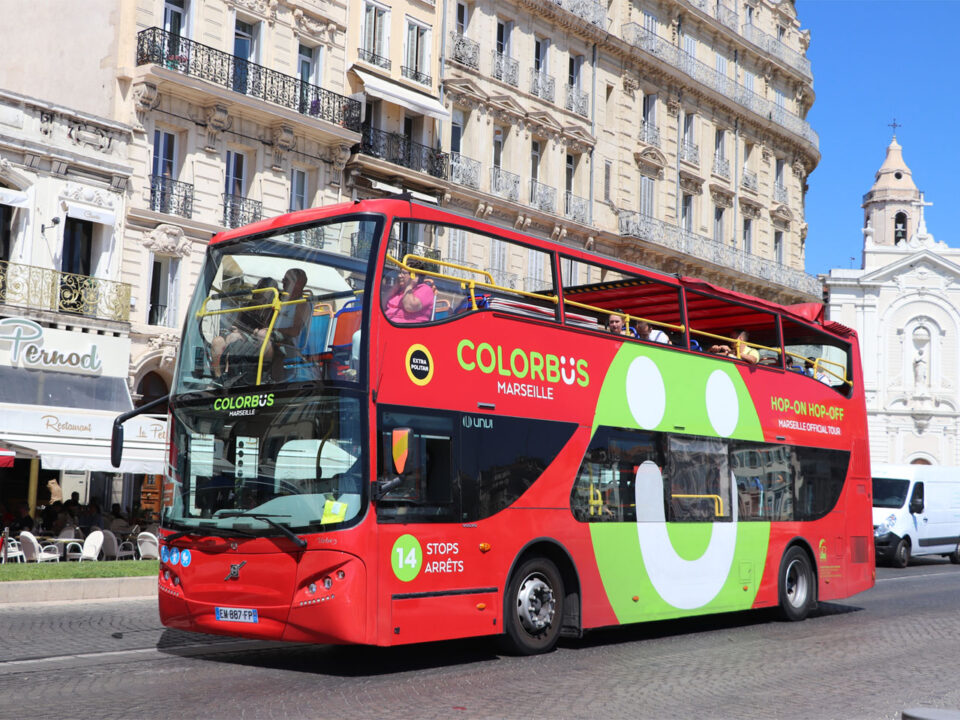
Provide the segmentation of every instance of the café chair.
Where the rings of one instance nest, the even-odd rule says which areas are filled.
[[[10,537],[6,539],[6,549],[5,562],[25,562],[25,557],[20,543],[15,538]]]
[[[41,547],[38,541],[34,535],[27,531],[20,532],[20,542],[26,562],[41,562],[54,561],[59,562],[60,558],[60,553],[57,547],[52,544]]]
[[[103,530],[103,551],[104,559],[109,559],[118,560],[126,558],[132,559],[136,559],[136,552],[132,543],[129,541],[118,542],[116,535],[110,530]]]
[[[152,533],[144,531],[137,536],[137,541],[141,560],[152,559],[159,559],[158,538]]]
[[[102,530],[94,530],[88,534],[84,540],[82,546],[77,542],[72,542],[67,545],[65,555],[67,560],[88,561],[97,561],[99,557],[104,540],[104,535]]]

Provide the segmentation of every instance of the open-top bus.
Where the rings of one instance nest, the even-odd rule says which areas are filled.
[[[164,488],[158,606],[166,626],[255,638],[388,645],[501,633],[516,653],[546,652],[563,636],[598,627],[779,605],[789,619],[803,619],[819,601],[846,597],[871,587],[875,576],[866,420],[857,338],[852,330],[823,320],[820,305],[784,307],[684,277],[669,276],[401,198],[389,198],[301,211],[214,236],[187,317],[170,401],[169,466]],[[608,332],[609,316],[620,316],[628,335]]]

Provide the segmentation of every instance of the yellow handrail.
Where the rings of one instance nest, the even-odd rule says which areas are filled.
[[[672,494],[671,497],[676,498],[707,499],[711,499],[714,501],[715,509],[715,516],[720,517],[724,516],[723,509],[723,502],[720,496],[716,494]]]
[[[751,342],[714,334],[704,331],[695,330],[691,328],[691,334],[696,334],[705,337],[731,343],[735,345],[738,359],[740,359],[740,344],[759,349],[766,350],[775,354],[779,357],[781,351],[780,349]]]
[[[633,320],[639,321],[680,332],[685,332],[685,326],[656,321],[636,316],[620,311],[612,310],[565,299],[563,304],[610,316],[615,315],[624,317],[627,325]]]
[[[846,385],[852,386],[852,381],[848,379],[845,366],[843,364],[823,358],[812,359],[814,375],[820,370],[836,378]],[[800,360],[804,363],[811,362],[811,359],[802,355],[790,351],[786,351],[787,355]],[[841,369],[841,374],[836,372],[828,367],[821,367],[821,364],[832,365]]]

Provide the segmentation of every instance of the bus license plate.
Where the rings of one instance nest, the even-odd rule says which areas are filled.
[[[216,618],[218,621],[250,623],[258,623],[258,615],[256,609],[243,608],[215,607]]]

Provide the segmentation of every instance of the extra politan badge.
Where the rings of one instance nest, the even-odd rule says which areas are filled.
[[[432,357],[428,349],[423,344],[414,344],[408,350],[406,356],[406,367],[409,378],[415,384],[421,386],[425,386],[431,381],[434,371],[434,366]]]

